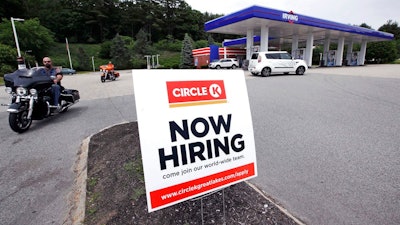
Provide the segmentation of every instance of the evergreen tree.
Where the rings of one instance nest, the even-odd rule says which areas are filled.
[[[79,60],[78,61],[79,63],[76,69],[81,70],[89,70],[91,69],[90,64],[90,58],[82,47],[79,47],[78,52],[79,50],[78,56],[77,56]]]
[[[118,33],[113,40],[111,45],[110,52],[110,56],[112,57],[112,61],[116,68],[120,69],[124,69],[131,68],[130,59],[130,54],[128,49],[125,44],[124,40],[122,38]]]
[[[133,68],[146,68],[147,61],[144,57],[146,56],[144,55],[151,55],[152,51],[150,47],[151,42],[149,40],[149,34],[142,29],[140,29],[138,33],[136,35],[136,40],[134,44],[133,51],[133,55],[132,60]]]
[[[192,40],[191,40],[190,36],[186,33],[182,44],[181,59],[181,61],[180,68],[185,69],[191,69],[194,67],[192,50],[193,50]]]
[[[208,34],[207,37],[208,44],[209,46],[214,44],[215,42],[212,36],[210,35],[212,34]]]
[[[141,56],[147,55],[152,53],[150,51],[150,46],[151,42],[149,40],[149,34],[147,33],[142,29],[140,29],[138,33],[136,35],[136,41],[134,47],[134,53]]]

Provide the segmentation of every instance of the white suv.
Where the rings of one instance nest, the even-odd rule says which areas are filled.
[[[289,53],[285,51],[269,51],[267,52],[259,52],[253,53],[251,59],[249,63],[248,70],[254,75],[268,76],[274,73],[285,73],[283,74],[295,73],[299,75],[303,75],[306,71],[308,67],[305,61],[300,59],[293,59]]]
[[[237,59],[231,58],[224,58],[226,59],[221,59],[217,61],[212,62],[209,64],[209,68],[214,69],[226,68],[230,68],[235,69],[239,67],[239,63],[238,63]]]

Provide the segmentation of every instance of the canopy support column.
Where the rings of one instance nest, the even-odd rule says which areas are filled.
[[[247,30],[246,43],[246,60],[250,60],[251,58],[252,50],[253,46],[254,32],[253,30]]]
[[[313,48],[313,44],[314,38],[312,33],[309,33],[307,39],[305,54],[304,59],[308,67],[311,67],[312,65],[312,58]]]
[[[347,52],[346,57],[347,65],[351,65],[352,54],[353,50],[353,46],[354,42],[352,41],[348,44],[347,48]]]
[[[269,36],[269,27],[265,26],[263,26],[261,27],[260,44],[260,51],[268,51],[268,46],[269,42],[268,44]]]
[[[338,45],[336,57],[335,62],[335,66],[342,66],[343,57],[344,47],[344,37],[340,37],[338,41]]]
[[[298,35],[294,35],[292,38],[292,47],[291,54],[293,58],[296,54],[296,50],[298,49],[298,43],[299,39]]]
[[[365,61],[366,52],[367,42],[366,40],[363,40],[361,44],[359,59],[359,61],[358,65],[364,65]]]

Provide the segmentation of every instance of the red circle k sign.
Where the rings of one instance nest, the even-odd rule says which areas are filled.
[[[226,103],[226,95],[225,88],[223,80],[205,80],[203,81],[171,81],[166,83],[167,85],[168,96],[170,107],[177,107],[197,105],[207,104]]]

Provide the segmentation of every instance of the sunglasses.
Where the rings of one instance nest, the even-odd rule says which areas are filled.
[[[43,63],[50,63],[52,61],[43,61]]]

